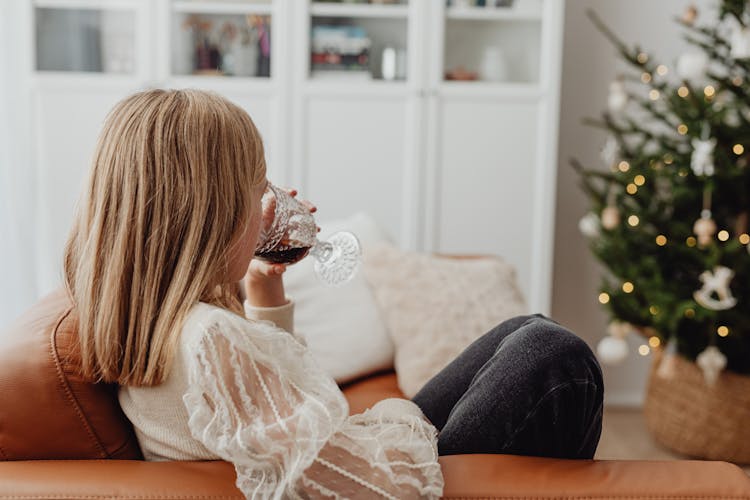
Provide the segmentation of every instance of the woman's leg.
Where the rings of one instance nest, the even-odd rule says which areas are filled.
[[[603,386],[600,367],[587,345],[571,332],[541,315],[513,317],[478,339],[424,386],[413,399],[440,431],[438,439],[439,453],[443,455],[466,453],[496,453],[575,458],[592,458],[601,433]]]

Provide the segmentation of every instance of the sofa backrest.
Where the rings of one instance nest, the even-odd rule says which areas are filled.
[[[142,459],[133,428],[118,405],[116,384],[94,384],[79,375],[80,357],[77,334],[77,318],[71,300],[63,288],[44,297],[7,328],[0,332],[0,460],[67,459]]]

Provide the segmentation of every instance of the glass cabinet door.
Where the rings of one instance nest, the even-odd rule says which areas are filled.
[[[508,83],[525,83],[534,84],[539,82],[542,23],[542,0],[447,0],[444,18],[443,79],[455,81],[475,81],[499,84]]]
[[[271,0],[215,2],[183,0],[172,2],[172,13],[171,74],[180,76],[193,75],[267,78],[271,76],[271,55],[272,51],[271,38],[273,6]]]
[[[136,68],[135,11],[126,9],[50,7],[36,6],[34,10],[36,53],[36,70],[41,71],[133,74]]]
[[[368,0],[340,2],[315,0],[311,2],[309,74],[311,78],[330,78],[350,80],[407,80],[408,28],[409,4],[407,0]]]

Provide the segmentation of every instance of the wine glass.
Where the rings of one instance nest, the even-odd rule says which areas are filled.
[[[255,253],[257,258],[273,263],[294,264],[309,254],[315,257],[314,268],[321,281],[330,286],[337,286],[345,284],[354,276],[361,262],[361,245],[353,233],[344,231],[335,233],[326,241],[322,241],[317,238],[317,225],[314,218],[306,206],[288,193],[269,182],[262,199],[262,214],[273,213],[273,221],[262,227]]]

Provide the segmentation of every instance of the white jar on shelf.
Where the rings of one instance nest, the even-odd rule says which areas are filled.
[[[480,62],[479,73],[481,80],[493,82],[502,82],[509,80],[509,72],[507,58],[505,52],[501,47],[489,46],[483,49]]]

